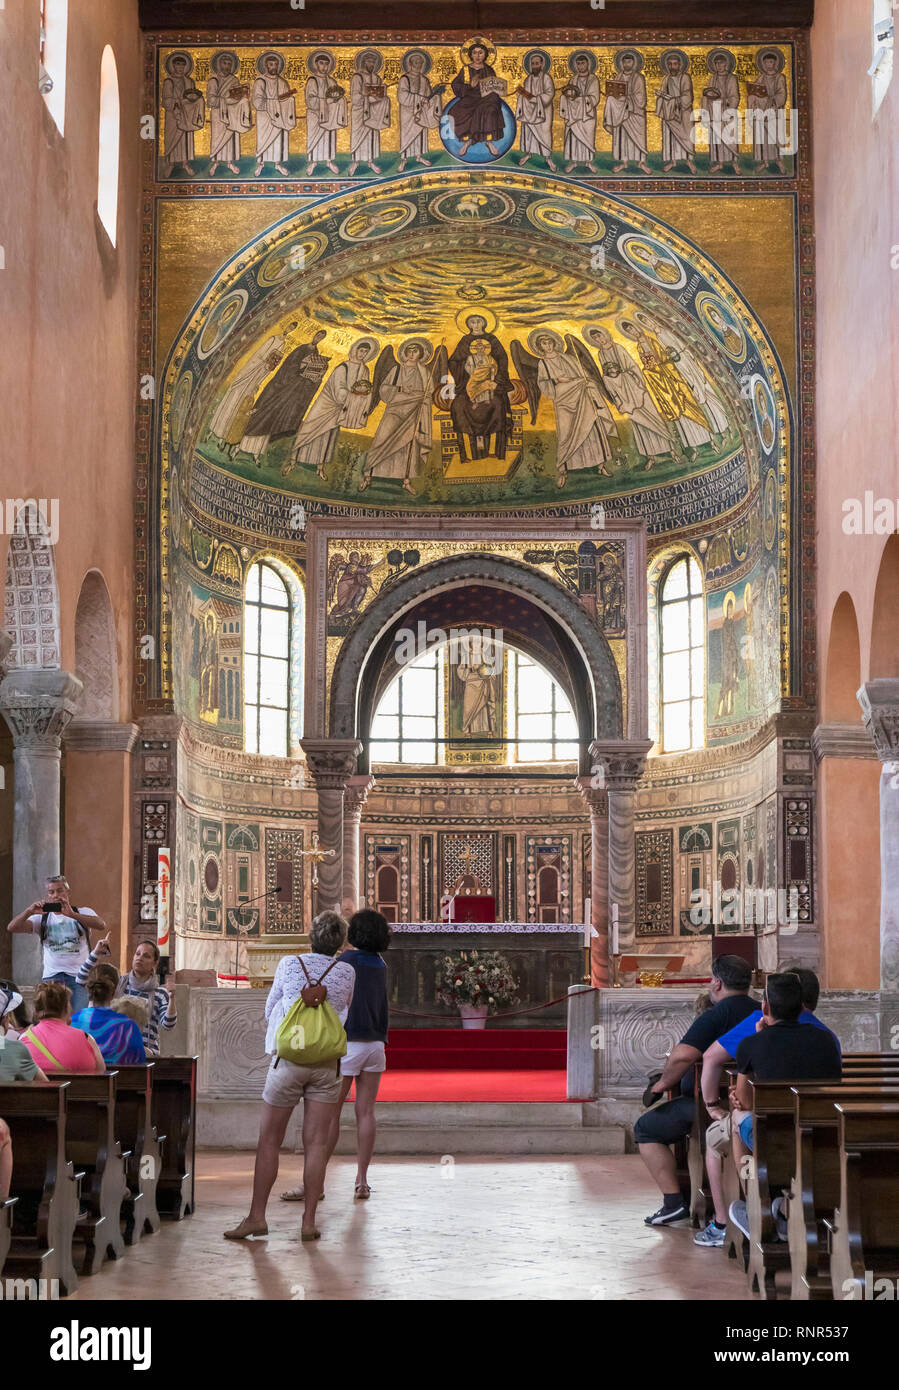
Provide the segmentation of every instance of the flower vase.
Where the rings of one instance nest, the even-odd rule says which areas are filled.
[[[485,1029],[488,1006],[483,1004],[479,1006],[460,1004],[459,1009],[462,1029]]]

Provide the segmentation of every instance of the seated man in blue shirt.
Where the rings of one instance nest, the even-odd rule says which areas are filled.
[[[694,1243],[701,1246],[720,1247],[724,1243],[727,1211],[723,1190],[723,1161],[730,1152],[728,1109],[719,1101],[722,1070],[736,1058],[739,1045],[744,1038],[753,1036],[763,1021],[763,1010],[759,1008],[752,1012],[710,1046],[704,1054],[702,1073],[702,1096],[709,1114],[715,1123],[713,1139],[711,1128],[707,1136],[706,1165],[715,1214],[704,1230],[694,1236]],[[817,975],[811,969],[796,967],[785,972],[798,976],[800,984],[802,1007],[798,1022],[826,1030],[826,1026],[813,1012],[818,1002],[820,987]]]
[[[674,1155],[669,1145],[691,1133],[695,1111],[691,1070],[712,1043],[756,1009],[748,994],[751,982],[751,968],[746,961],[736,955],[722,955],[713,962],[710,995],[713,1007],[696,1018],[681,1040],[670,1053],[659,1081],[651,1089],[660,1098],[665,1091],[680,1084],[681,1094],[670,1101],[653,1107],[637,1120],[634,1131],[640,1155],[663,1194],[663,1205],[644,1220],[647,1225],[664,1226],[687,1217],[689,1213],[678,1186]]]

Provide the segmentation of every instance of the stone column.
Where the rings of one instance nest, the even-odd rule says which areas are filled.
[[[343,820],[343,903],[345,915],[350,915],[358,909],[362,895],[360,881],[360,830],[362,811],[375,781],[374,776],[362,774],[350,776],[344,793]]]
[[[301,744],[317,793],[318,820],[317,827],[321,849],[334,852],[318,866],[318,888],[316,894],[315,911],[332,910],[341,911],[344,895],[344,859],[343,814],[344,792],[350,778],[355,772],[356,760],[362,746],[356,739],[303,739]]]
[[[595,933],[591,940],[591,983],[598,987],[608,987],[612,982],[609,916],[609,800],[607,791],[592,785],[594,778],[590,776],[577,777],[575,784],[590,812],[591,840],[591,925]]]
[[[80,680],[64,670],[39,668],[12,669],[0,684],[0,710],[13,735],[15,780],[13,856],[13,912],[18,913],[41,894],[46,876],[62,872],[60,836],[60,766],[62,733],[74,715],[82,688]],[[16,934],[12,940],[13,975],[18,984],[35,984],[42,976],[41,945],[37,935]]]
[[[591,756],[595,776],[602,772],[609,802],[608,893],[610,917],[613,905],[617,905],[619,954],[632,953],[635,947],[635,788],[644,768],[646,756],[652,741],[620,741],[591,743]]]
[[[863,720],[882,764],[880,783],[880,854],[881,876],[880,920],[880,986],[883,991],[899,992],[899,678],[877,678],[863,685],[857,693]],[[865,873],[864,865],[859,864],[859,873]]]

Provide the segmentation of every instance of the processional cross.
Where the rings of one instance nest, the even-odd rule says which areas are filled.
[[[317,889],[319,883],[318,874],[318,866],[326,859],[335,857],[336,853],[335,849],[326,850],[320,846],[318,832],[314,831],[312,835],[312,845],[310,849],[299,851],[301,857],[310,857],[313,865],[312,886]]]

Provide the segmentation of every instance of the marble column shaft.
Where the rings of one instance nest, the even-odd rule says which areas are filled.
[[[44,881],[50,875],[62,872],[60,832],[60,781],[61,735],[75,713],[82,683],[70,673],[58,669],[20,668],[11,670],[0,684],[0,709],[13,735],[14,753],[13,910],[17,914],[42,894]],[[37,934],[16,934],[12,938],[13,975],[18,984],[35,984],[42,976],[42,953]]]
[[[344,794],[343,821],[343,899],[345,912],[350,913],[357,911],[362,896],[360,882],[360,828],[363,809],[375,780],[371,775],[354,775],[349,779]]]
[[[880,859],[881,881],[880,935],[881,990],[899,992],[899,678],[877,678],[864,684],[857,694],[863,719],[882,764],[880,783]],[[864,866],[860,861],[859,872],[864,872]]]
[[[591,983],[598,987],[608,987],[612,982],[609,902],[609,801],[606,791],[592,787],[591,777],[576,778],[576,785],[590,811],[591,841],[591,925],[595,934],[591,938]]]
[[[317,792],[318,834],[321,849],[333,852],[319,864],[315,908],[316,913],[326,910],[341,911],[344,897],[344,792],[350,778],[355,772],[356,759],[361,748],[359,741],[342,739],[301,740],[301,745]]]
[[[651,745],[649,740],[620,740],[607,742],[597,741],[591,745],[591,756],[596,776],[601,772],[600,783],[608,792],[609,818],[608,879],[608,899],[610,907],[617,905],[619,954],[632,953],[635,948],[635,788],[644,768],[646,755]]]

